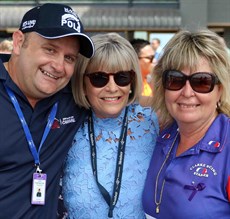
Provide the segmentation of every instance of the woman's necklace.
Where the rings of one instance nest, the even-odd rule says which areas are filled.
[[[159,172],[157,174],[155,186],[155,198],[154,196],[156,207],[156,213],[158,214],[160,211],[160,206],[162,199],[163,192],[165,183],[165,178],[163,181],[160,192],[159,200],[157,200],[157,192],[159,177],[162,170],[168,159],[170,155],[177,138],[179,132],[177,132],[177,133],[168,152],[165,159],[160,168]]]

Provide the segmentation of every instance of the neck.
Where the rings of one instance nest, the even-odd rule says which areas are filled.
[[[3,63],[3,64],[5,68],[8,72],[10,75],[9,71],[9,69],[8,65],[9,67],[8,62],[7,62]]]
[[[4,66],[12,80],[21,90],[27,98],[28,101],[32,107],[33,108],[34,108],[36,104],[39,100],[32,98],[28,97],[30,96],[28,95],[24,92],[23,91],[21,88],[17,79],[13,73],[14,72],[13,68],[14,70],[14,64],[10,59],[9,62],[5,62],[4,65]]]
[[[180,139],[178,147],[176,152],[176,156],[178,156],[192,147],[196,144],[204,137],[205,133],[197,133],[193,135],[190,136],[184,135],[181,133],[180,134]]]
[[[184,152],[195,145],[196,144],[204,137],[207,131],[218,114],[217,115],[217,111],[212,118],[204,124],[197,126],[187,125],[189,124],[184,125],[178,124],[178,125],[180,132],[180,139],[176,154],[177,156]]]

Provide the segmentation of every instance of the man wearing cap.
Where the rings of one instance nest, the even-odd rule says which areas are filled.
[[[0,218],[19,219],[41,218],[48,219],[56,218],[59,187],[59,180],[61,168],[65,157],[71,144],[73,137],[84,118],[87,112],[75,105],[72,95],[69,81],[74,72],[74,68],[79,53],[89,58],[94,54],[94,47],[90,38],[84,34],[82,23],[74,11],[69,6],[60,4],[46,4],[33,8],[24,15],[19,29],[13,33],[13,50],[11,56],[1,55],[0,66],[0,100],[1,106],[0,121]],[[38,188],[41,192],[41,196],[36,195]]]

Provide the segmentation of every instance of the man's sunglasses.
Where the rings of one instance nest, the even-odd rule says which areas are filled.
[[[166,70],[163,74],[163,79],[162,77],[163,83],[163,87],[168,90],[175,91],[182,89],[185,85],[187,80],[189,81],[192,88],[195,92],[202,93],[207,93],[211,92],[216,84],[220,83],[219,80],[216,75],[212,74],[213,73],[202,72],[198,72],[188,76],[181,72],[176,70]]]
[[[109,81],[109,77],[112,75],[114,78],[115,83],[119,86],[123,87],[128,85],[134,80],[135,76],[135,72],[132,70],[128,71],[119,71],[115,73],[110,73],[100,72],[88,73],[84,75],[88,77],[89,77],[91,83],[94,87],[101,88],[107,85]]]
[[[153,55],[149,55],[151,56],[142,56],[137,58],[141,59],[144,58],[150,60],[148,61],[153,62],[153,60],[155,56]]]

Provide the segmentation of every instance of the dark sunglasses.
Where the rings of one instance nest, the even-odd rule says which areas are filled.
[[[140,59],[144,58],[150,60],[148,61],[152,62],[155,56],[153,55],[149,56],[147,56],[137,57]]]
[[[214,74],[205,72],[198,72],[188,76],[181,72],[176,70],[166,70],[163,74],[163,79],[162,77],[163,83],[163,87],[168,90],[175,91],[182,89],[185,85],[187,80],[189,80],[191,86],[194,91],[200,93],[207,93],[211,92],[216,84],[220,83],[218,78]]]
[[[135,76],[135,72],[132,70],[128,71],[120,71],[115,73],[111,73],[99,72],[89,73],[85,74],[85,76],[89,77],[91,83],[94,87],[101,88],[105,86],[109,81],[109,77],[112,75],[114,78],[115,83],[119,86],[123,87],[128,85],[133,81]]]

